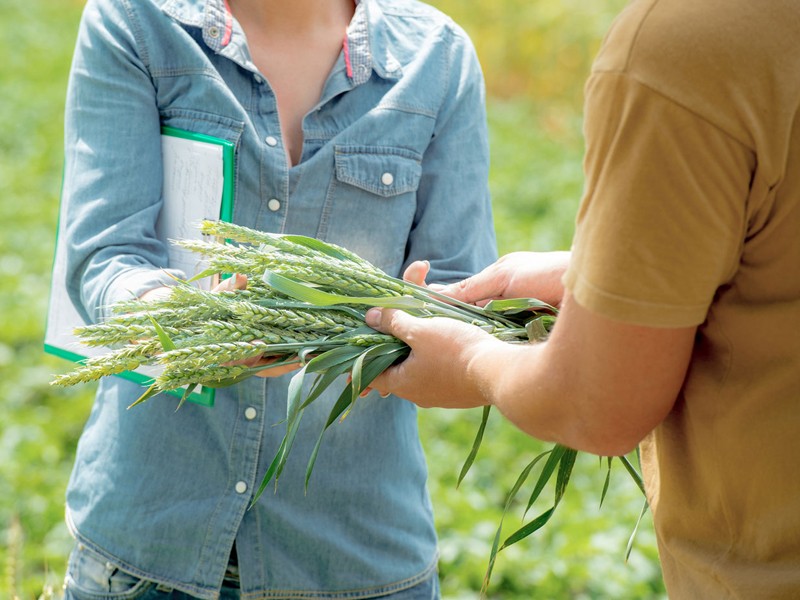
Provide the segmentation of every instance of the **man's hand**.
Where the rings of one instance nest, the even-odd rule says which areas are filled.
[[[482,352],[502,343],[478,328],[449,318],[416,318],[400,310],[373,308],[366,313],[367,324],[377,330],[390,333],[408,344],[412,349],[411,354],[400,364],[390,368],[373,381],[370,387],[379,391],[383,395],[390,391],[423,407],[469,408],[486,404],[487,400],[480,389],[470,377],[471,362],[479,357]]]
[[[524,298],[535,298],[557,307],[561,304],[563,293],[562,277],[569,263],[570,252],[515,252],[506,255],[479,273],[465,280],[443,287],[440,291],[445,294],[467,303],[482,305],[493,299]]]
[[[440,318],[417,319],[402,311],[387,309],[371,309],[366,316],[366,324],[377,330],[394,335],[408,344],[412,349],[410,356],[400,364],[387,370],[372,382],[369,389],[375,389],[385,396],[388,391],[412,401],[422,407],[468,408],[488,404],[487,387],[470,379],[471,363],[484,348],[509,349],[483,331],[452,319]],[[482,305],[492,299],[534,297],[554,305],[560,302],[563,291],[560,280],[569,260],[569,252],[534,253],[530,252],[518,252],[504,256],[477,275],[447,286],[431,284],[430,288],[465,302]],[[430,267],[428,261],[415,261],[408,266],[403,275],[404,280],[423,286]]]
[[[695,327],[669,329],[638,326],[602,317],[581,307],[567,293],[556,325],[547,341],[528,344],[511,344],[499,341],[478,328],[447,318],[419,319],[397,310],[373,308],[367,312],[367,323],[374,328],[402,339],[412,348],[407,360],[387,370],[371,384],[380,391],[394,393],[424,407],[465,408],[490,404],[526,433],[545,441],[554,441],[576,449],[608,456],[626,454],[669,413],[679,393],[693,347]]]

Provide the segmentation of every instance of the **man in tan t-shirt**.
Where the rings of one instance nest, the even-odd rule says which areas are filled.
[[[558,322],[548,341],[535,345],[509,346],[472,327],[446,319],[415,319],[402,312],[371,309],[367,322],[408,342],[413,350],[410,358],[374,382],[377,390],[394,392],[426,407],[450,397],[450,408],[493,404],[512,422],[535,437],[601,455],[622,455],[641,443],[646,488],[653,512],[667,589],[672,598],[800,598],[800,300],[800,3],[786,0],[636,0],[617,19],[601,48],[585,91],[586,183],[571,253],[518,253],[506,256],[483,273],[446,289],[451,295],[470,302],[499,297],[533,296],[561,306]],[[425,265],[415,264],[407,274],[413,280],[424,278]]]

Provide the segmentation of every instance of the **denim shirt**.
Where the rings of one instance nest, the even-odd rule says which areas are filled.
[[[430,281],[452,281],[468,276],[494,260],[496,251],[487,182],[488,152],[482,76],[471,42],[453,22],[430,7],[408,0],[361,0],[318,104],[304,117],[302,159],[295,167],[287,163],[273,90],[252,62],[243,31],[221,0],[88,0],[82,22],[67,93],[65,178],[61,205],[68,245],[68,289],[75,306],[87,321],[101,320],[107,305],[169,282],[166,249],[154,233],[162,201],[161,125],[223,138],[235,144],[235,222],[252,228],[311,236],[347,247],[394,276],[413,260],[426,259],[431,263]],[[235,541],[244,598],[362,598],[404,589],[431,576],[436,567],[436,539],[414,406],[403,399],[371,395],[327,432],[306,494],[304,488],[305,465],[344,380],[309,407],[277,490],[269,489],[252,509],[247,508],[284,435],[288,376],[270,379],[254,378],[218,392],[213,409],[188,403],[176,412],[177,398],[161,395],[130,411],[125,409],[143,390],[135,384],[112,376],[100,382],[95,403],[80,440],[67,494],[67,521],[79,541],[129,573],[202,598],[216,598]]]

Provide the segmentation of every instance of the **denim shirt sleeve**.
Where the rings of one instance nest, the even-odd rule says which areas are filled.
[[[66,222],[67,248],[67,287],[72,301],[85,321],[102,319],[105,307],[117,301],[131,298],[153,288],[173,282],[163,269],[167,263],[166,247],[156,238],[155,225],[161,204],[162,164],[159,136],[143,136],[140,132],[149,128],[159,130],[159,116],[149,75],[137,46],[136,30],[127,23],[126,2],[107,3],[101,13],[94,2],[88,2],[86,12],[97,12],[82,19],[68,87],[65,116],[65,169],[62,196],[62,218]]]
[[[449,48],[448,76],[440,80],[447,86],[431,143],[424,153],[415,222],[409,236],[407,265],[414,260],[429,260],[431,267],[427,282],[453,282],[470,276],[496,259],[497,251],[488,183],[489,151],[483,75],[474,49],[468,37],[457,25],[452,24],[441,32],[454,38],[445,46]]]

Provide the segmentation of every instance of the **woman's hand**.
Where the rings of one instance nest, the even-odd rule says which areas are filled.
[[[171,287],[167,286],[163,286],[154,288],[143,293],[139,298],[140,300],[145,301],[153,301],[161,299],[167,297],[171,291]]]

